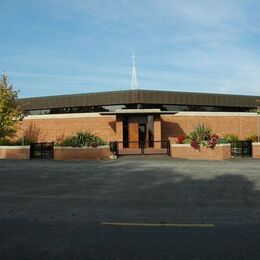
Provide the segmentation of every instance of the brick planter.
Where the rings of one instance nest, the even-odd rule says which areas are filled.
[[[171,144],[171,156],[174,158],[192,159],[195,160],[223,160],[230,159],[231,157],[231,145],[229,144],[222,144],[218,145],[213,149],[205,147],[200,147],[199,151],[195,149],[189,144]]]
[[[258,159],[260,159],[260,142],[256,142],[252,143],[252,157]]]
[[[71,147],[55,146],[54,149],[54,160],[97,160],[108,159],[111,154],[109,146],[100,146],[95,148],[91,147]]]
[[[21,160],[30,159],[30,146],[0,146],[0,159],[14,159]]]

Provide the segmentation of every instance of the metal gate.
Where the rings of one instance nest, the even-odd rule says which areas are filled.
[[[233,141],[235,142],[231,142],[231,152],[232,156],[237,157],[252,157],[252,142],[250,141]]]
[[[151,142],[110,142],[110,148],[111,152],[118,156],[123,155],[170,155],[170,142],[168,141],[153,141]]]
[[[53,146],[54,148],[54,143],[52,142],[43,142],[41,143],[32,143],[30,146],[30,158],[33,159],[52,159],[54,155]]]

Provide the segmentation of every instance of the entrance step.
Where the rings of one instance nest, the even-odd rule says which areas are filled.
[[[158,160],[172,160],[172,157],[171,157],[167,155],[122,155],[117,158],[120,160],[153,160],[151,161]]]

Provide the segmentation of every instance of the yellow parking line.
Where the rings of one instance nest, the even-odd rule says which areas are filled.
[[[215,224],[194,223],[136,223],[118,222],[103,222],[100,224],[104,225],[119,226],[128,226],[147,227],[171,227],[188,228],[211,228],[215,227]]]

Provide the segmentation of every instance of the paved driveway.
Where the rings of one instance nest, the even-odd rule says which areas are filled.
[[[158,157],[127,157],[115,161],[85,162],[60,162],[39,160],[31,161],[0,161],[0,259],[158,259],[260,259],[259,243],[260,239],[260,160],[240,159],[216,162],[175,160]]]

